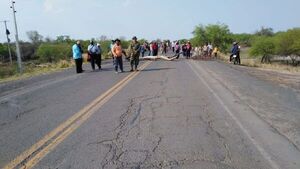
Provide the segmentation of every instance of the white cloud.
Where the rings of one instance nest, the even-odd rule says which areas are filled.
[[[59,13],[63,12],[65,7],[67,7],[67,4],[71,2],[70,0],[45,0],[43,5],[44,9],[45,12],[48,13]]]

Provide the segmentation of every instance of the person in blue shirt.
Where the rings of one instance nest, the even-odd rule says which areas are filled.
[[[236,55],[238,64],[240,64],[240,47],[237,42],[234,42],[233,45],[231,52],[230,61],[231,62],[234,55]]]
[[[72,46],[73,58],[75,60],[76,68],[76,72],[78,73],[82,73],[83,71],[82,66],[83,62],[82,55],[83,51],[81,46],[81,42],[80,41],[76,41],[78,42]]]

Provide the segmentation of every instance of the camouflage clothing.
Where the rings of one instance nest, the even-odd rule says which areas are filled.
[[[141,47],[139,42],[132,42],[129,47],[130,59],[131,68],[133,71],[133,67],[134,65],[136,70],[139,63],[140,49],[140,47]]]

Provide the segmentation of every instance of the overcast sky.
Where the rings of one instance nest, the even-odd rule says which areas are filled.
[[[134,35],[145,38],[150,40],[158,38],[165,39],[172,39],[189,38],[193,35],[191,33],[196,25],[201,24],[217,23],[218,22],[227,24],[230,28],[232,32],[239,33],[245,32],[251,33],[258,29],[262,26],[274,28],[275,31],[284,30],[295,27],[300,27],[300,0],[16,0],[17,17],[20,35],[20,39],[27,41],[26,32],[32,30],[36,30],[45,37],[48,36],[54,38],[59,35],[69,35],[75,39],[89,39],[93,37],[97,38],[103,35],[114,38],[122,36],[130,38]],[[10,0],[0,0],[0,20],[10,20],[9,27],[13,35],[12,13],[10,7]],[[0,42],[5,41],[5,33],[4,25],[0,24]],[[14,41],[14,36],[10,38]]]

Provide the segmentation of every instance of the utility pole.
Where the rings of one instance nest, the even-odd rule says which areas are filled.
[[[19,43],[18,32],[16,17],[15,12],[16,14],[15,5],[14,7],[15,1],[12,0],[12,2],[11,0],[12,4],[11,8],[13,11],[14,23],[15,27],[15,31],[16,47],[17,58],[18,64],[19,73],[22,73],[23,72],[22,65],[21,55]]]
[[[3,22],[5,25],[6,34],[7,40],[7,45],[9,54],[10,64],[12,64],[12,56],[10,46],[10,41],[9,37],[10,33],[7,27],[7,22],[9,21],[5,20],[0,22]]]

